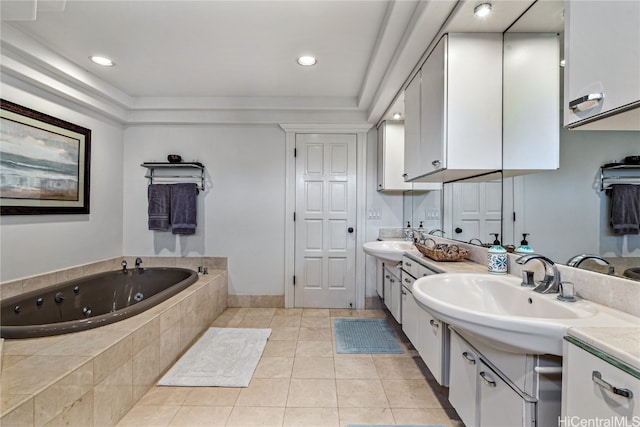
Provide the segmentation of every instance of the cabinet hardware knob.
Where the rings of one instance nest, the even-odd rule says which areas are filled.
[[[412,264],[408,262],[404,262],[405,265],[409,267],[413,266],[412,265]]]
[[[482,371],[479,374],[479,375],[489,386],[493,388],[496,387],[497,384],[496,383],[486,372]]]
[[[432,327],[436,329],[440,328],[439,327],[439,323],[434,320],[436,319],[431,319],[429,322]]]
[[[405,172],[402,176],[405,178],[409,177],[408,176],[407,172],[406,174]]]
[[[432,164],[434,167],[438,167],[441,163],[441,161],[439,160],[434,160],[433,162],[432,160]]]
[[[593,93],[581,97],[574,100],[570,101],[569,106],[570,109],[575,112],[585,111],[594,107],[604,98],[604,93]]]
[[[468,352],[466,351],[462,353],[463,358],[470,363],[475,365],[476,363],[475,357]]]
[[[612,393],[629,399],[633,398],[633,393],[631,390],[624,388],[619,388],[614,386],[602,379],[602,374],[598,371],[592,371],[592,381],[596,383],[599,386],[608,391]]]

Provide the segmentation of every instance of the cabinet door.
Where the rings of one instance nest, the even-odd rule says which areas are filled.
[[[417,350],[418,326],[418,311],[420,308],[413,297],[411,290],[414,280],[414,278],[403,272],[402,275],[402,330]]]
[[[638,58],[640,54],[640,1],[567,1],[565,5],[565,81],[564,122],[565,126],[640,102],[640,62]],[[571,103],[578,103],[582,97],[603,95],[603,100],[583,102],[578,109],[569,108]]]
[[[445,35],[438,43],[427,59],[422,68],[421,93],[421,121],[422,125],[420,134],[422,142],[420,149],[420,161],[422,169],[422,174],[429,173],[443,169],[447,167],[447,156],[445,148],[446,141],[445,130],[445,112],[446,98],[445,85],[446,66],[445,56],[447,39]]]
[[[419,337],[418,342],[419,346],[418,351],[421,357],[437,381],[441,385],[446,385],[446,376],[443,370],[443,363],[444,347],[443,332],[444,323],[434,318],[427,312],[421,309],[419,313],[418,333]]]
[[[563,363],[563,392],[562,417],[578,417],[582,419],[626,419],[627,424],[623,423],[619,425],[632,425],[632,421],[640,416],[640,380],[599,358],[572,344],[565,343],[566,354]]]
[[[378,129],[378,191],[399,191],[412,189],[411,183],[405,183],[403,176],[404,168],[404,146],[405,140],[404,133],[404,125],[400,123],[392,123],[384,121]]]
[[[384,300],[384,276],[385,272],[384,269],[383,262],[379,260],[376,260],[376,289],[378,296]]]
[[[404,179],[409,180],[413,179],[421,175],[420,164],[420,147],[421,111],[420,100],[421,72],[418,72],[409,84],[405,90],[405,133],[404,156]]]
[[[478,374],[477,378],[478,388],[478,426],[483,427],[507,426],[512,427],[525,426],[530,427],[532,423],[525,423],[525,406],[526,402],[515,392],[492,370],[480,360],[478,368]]]
[[[473,426],[477,425],[476,413],[477,403],[477,398],[476,394],[477,386],[477,370],[479,359],[477,352],[454,332],[451,332],[450,345],[450,366],[449,389],[449,400],[464,423],[468,426]]]

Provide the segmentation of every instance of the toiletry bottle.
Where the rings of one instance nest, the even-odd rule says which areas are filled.
[[[526,236],[530,234],[528,233],[523,233],[523,238],[521,242],[520,241],[520,246],[517,247],[515,251],[516,254],[523,255],[534,253],[534,251],[529,245],[527,239],[526,241]]]
[[[507,274],[507,252],[501,245],[497,233],[492,233],[495,237],[493,244],[488,251],[488,272],[495,274]]]
[[[404,231],[404,237],[405,241],[408,241],[413,242],[413,228],[412,230],[409,220],[407,223],[407,226]]]

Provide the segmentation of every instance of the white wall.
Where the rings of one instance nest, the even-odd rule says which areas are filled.
[[[122,185],[123,129],[120,125],[98,115],[68,103],[5,75],[0,75],[1,98],[87,128],[92,131],[91,142],[90,215],[5,215],[0,218],[0,282],[30,276],[122,255]]]
[[[128,127],[124,134],[124,253],[131,256],[228,256],[229,282],[229,293],[236,295],[284,295],[285,160],[285,134],[277,125],[269,126],[197,125],[187,126],[157,125]],[[184,161],[201,161],[206,167],[206,191],[198,196],[198,224],[195,236],[175,236],[170,232],[150,231],[147,227],[147,188],[146,169],[139,165],[146,161],[165,161],[169,153],[181,155]]]
[[[640,132],[585,131],[575,130],[571,131],[562,129],[560,139],[560,167],[557,171],[534,174],[524,176],[524,197],[525,218],[524,231],[532,234],[527,239],[536,252],[542,253],[559,262],[564,263],[572,256],[581,253],[593,253],[608,256],[640,256],[640,236],[617,236],[612,234],[608,225],[608,198],[604,192],[599,192],[599,167],[603,164],[612,161],[619,161],[627,156],[640,154]]]

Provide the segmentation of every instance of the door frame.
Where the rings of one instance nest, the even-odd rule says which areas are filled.
[[[291,308],[295,307],[293,278],[295,270],[295,225],[293,219],[293,215],[295,211],[296,177],[294,152],[296,139],[296,134],[356,134],[356,140],[356,239],[355,262],[355,309],[365,309],[365,254],[362,249],[365,237],[366,211],[366,170],[367,148],[367,132],[373,127],[369,123],[361,124],[279,124],[285,132],[285,249],[284,275],[285,308]]]

